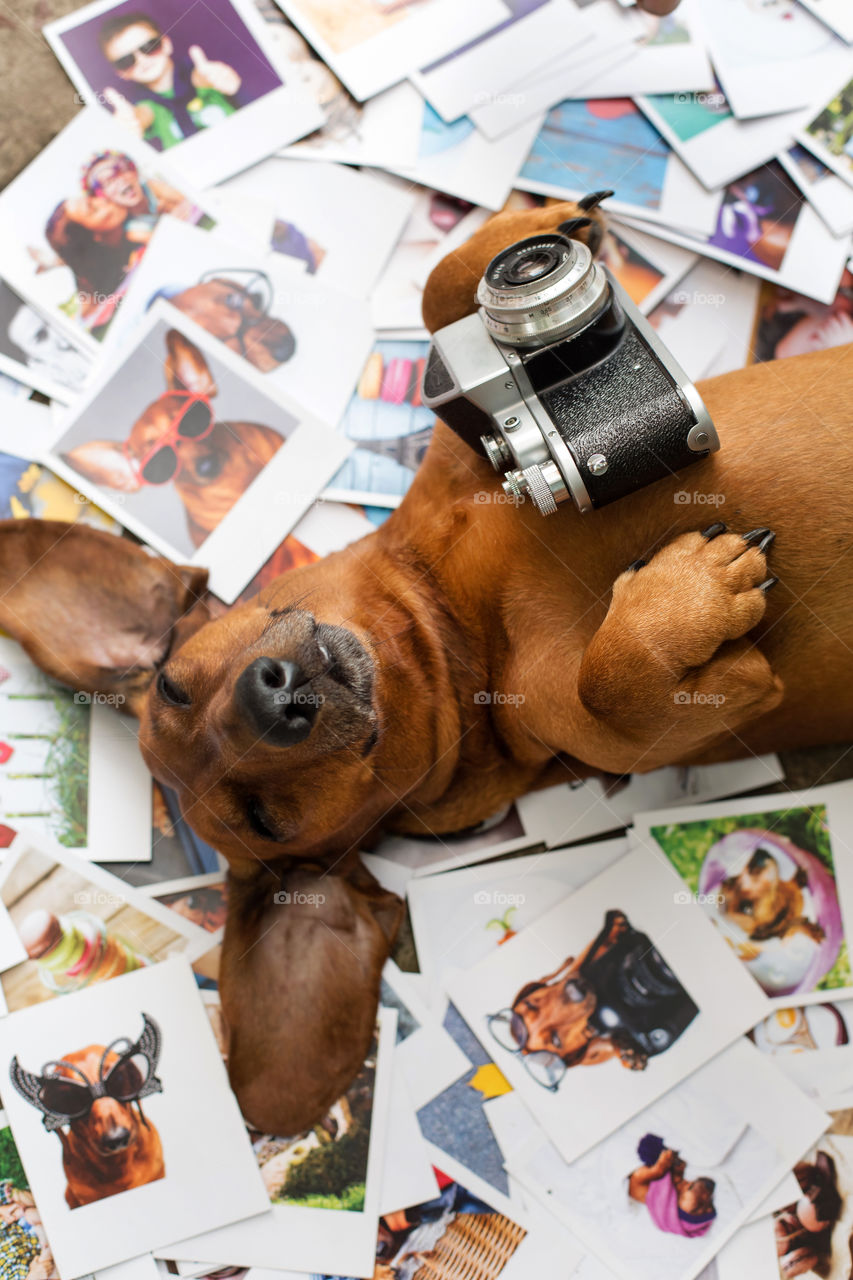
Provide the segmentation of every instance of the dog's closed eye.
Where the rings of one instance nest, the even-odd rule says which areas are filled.
[[[159,696],[170,705],[179,706],[189,706],[191,701],[189,694],[168,677],[162,670],[157,677],[156,686]]]
[[[246,806],[246,814],[249,825],[254,833],[262,839],[274,842],[279,842],[279,836],[270,823],[259,800],[254,797],[249,799]]]

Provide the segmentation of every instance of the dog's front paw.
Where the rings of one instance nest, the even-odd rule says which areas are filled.
[[[640,642],[654,649],[674,672],[698,667],[708,662],[722,643],[740,638],[761,620],[766,610],[767,593],[777,580],[768,570],[768,556],[775,536],[769,528],[760,528],[743,535],[729,532],[721,521],[702,531],[683,534],[657,552],[647,564],[637,561],[616,580],[613,590],[613,608],[618,611],[620,623]]]
[[[648,1058],[647,1054],[635,1047],[625,1047],[620,1052],[620,1059],[623,1066],[628,1069],[634,1071],[641,1071],[646,1069]]]

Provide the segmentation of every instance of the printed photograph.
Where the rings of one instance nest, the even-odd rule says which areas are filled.
[[[664,279],[664,273],[614,229],[610,227],[605,233],[599,255],[599,259],[617,279],[631,298],[638,306],[658,288]]]
[[[40,829],[67,848],[80,849],[87,847],[90,762],[90,705],[31,666],[19,649],[10,640],[0,640],[0,661],[5,657],[10,663],[0,667],[0,821],[14,828]]]
[[[853,179],[853,80],[851,80],[826,105],[805,128],[807,138],[818,144],[832,159],[834,168]]]
[[[837,885],[832,835],[828,825],[826,805],[816,805],[653,826],[649,831],[735,954],[769,997],[804,996],[851,987],[851,968]]]
[[[492,1208],[439,1170],[434,1170],[440,1193],[430,1201],[385,1215],[379,1219],[374,1280],[453,1280],[468,1275],[476,1275],[477,1280],[497,1280],[527,1234],[524,1228]]]
[[[646,119],[629,98],[563,102],[550,110],[519,176],[521,183],[528,181],[570,194],[612,188],[618,201],[645,209],[660,209],[670,149],[657,131]]]
[[[89,358],[54,324],[29,305],[17,291],[0,279],[0,368],[47,394],[67,403],[81,389],[92,368]]]
[[[707,243],[727,252],[777,271],[781,269],[799,217],[804,205],[804,196],[777,161],[772,161],[726,187],[718,216],[716,230]]]
[[[253,251],[214,232],[204,232],[174,220],[166,220],[157,232],[127,295],[108,339],[107,355],[116,355],[152,306],[161,298],[204,330],[268,382],[271,394],[279,391],[309,408],[318,418],[334,427],[344,413],[375,337],[368,304],[287,268],[278,258],[259,267]],[[335,361],[329,361],[329,325],[332,314],[340,328]]]
[[[624,1280],[692,1280],[788,1173],[792,1153],[806,1148],[825,1121],[819,1110],[786,1081],[776,1089],[776,1070],[746,1042],[740,1040],[576,1161],[565,1163],[544,1135],[514,1170],[522,1182],[549,1206],[558,1218]],[[781,1137],[778,1131],[779,1108],[785,1108],[789,1128]]]
[[[194,940],[193,955],[206,943],[206,934],[194,938],[194,929],[173,927],[173,919],[161,906],[150,902],[125,882],[98,868],[91,869],[75,860],[63,861],[28,844],[3,868],[0,896],[29,958],[0,974],[0,986],[10,1012],[53,1000],[164,960],[189,949],[190,938]]]
[[[180,887],[165,885],[159,887],[150,895],[160,903],[208,933],[219,933],[224,927],[227,915],[228,887],[224,877],[214,873],[209,876],[192,877]]]
[[[193,554],[236,503],[298,425],[293,416],[233,373],[164,321],[159,319],[84,407],[54,448],[65,465],[122,506],[120,511],[136,517],[186,557]]]
[[[702,94],[664,94],[648,95],[646,100],[680,142],[686,143],[714,128],[726,120],[735,118],[720,86],[716,84],[716,91]]]
[[[853,1000],[845,1000],[837,1003],[823,1003],[794,1008],[781,1008],[757,1025],[749,1035],[760,1051],[775,1057],[786,1057],[848,1046],[853,1038]]]
[[[126,0],[121,4],[88,6],[52,31],[53,40],[70,60],[96,100],[108,108],[124,128],[159,151],[169,149],[199,131],[212,128],[282,84],[281,79],[231,0],[207,0],[203,11],[177,4],[174,0]]]
[[[157,158],[97,109],[91,108],[80,112],[23,173],[1,194],[0,217],[7,240],[2,249],[3,274],[14,287],[62,326],[71,326],[93,345],[106,331],[161,216],[165,213],[208,229],[215,223],[192,198],[157,171]]]
[[[24,1100],[39,1111],[46,1131],[57,1133],[66,1185],[65,1200],[72,1210],[166,1177],[164,1154],[159,1132],[143,1111],[142,1099],[163,1092],[163,1083],[157,1074],[162,1042],[160,1025],[146,1013],[142,1014],[142,1028],[135,1037],[121,1036],[103,1044],[76,1046],[39,1068],[31,1069],[14,1057],[9,1067],[10,1082]]]
[[[753,362],[757,363],[845,345],[853,340],[853,274],[846,266],[835,300],[827,305],[765,281],[761,287],[751,348]]]
[[[26,1016],[0,1018],[0,1059],[4,1064],[3,1101],[60,1276],[84,1276],[87,1264],[95,1272],[158,1249],[171,1241],[263,1214],[269,1202],[190,967],[182,956],[165,963],[125,973],[121,982],[102,982],[76,992],[73,998],[31,1008]]]
[[[401,342],[380,340],[369,357],[339,429],[356,447],[344,465],[330,482],[328,495],[385,506],[399,506],[424,456],[432,436],[435,415],[422,403],[422,382],[428,348],[428,342]]]
[[[323,0],[292,0],[292,8],[310,24],[335,53],[344,53],[405,21],[415,11],[431,4],[433,0],[336,0],[336,4]]]
[[[853,1140],[850,1136],[849,1111],[839,1117],[842,1122],[841,1133],[830,1132],[794,1167],[793,1172],[801,1191],[801,1198],[772,1216],[780,1280],[790,1280],[797,1276],[820,1277],[824,1280],[848,1280],[851,1262],[850,1240],[853,1236]]]
[[[645,1071],[650,1059],[666,1052],[683,1035],[700,1011],[650,938],[632,925],[624,910],[608,910],[599,933],[577,957],[571,955],[550,974],[532,976],[513,996],[511,1004],[487,1018],[491,1039],[504,1051],[518,1056],[530,1077],[544,1089],[556,1093],[570,1068],[594,1066],[615,1058],[632,1071]]]
[[[36,1204],[13,1137],[4,1113],[0,1111],[0,1272],[5,1280],[59,1280],[59,1276]]]
[[[444,1017],[443,1026],[467,1060],[468,1066],[456,1079],[437,1091],[417,1112],[418,1122],[425,1139],[454,1159],[504,1196],[509,1196],[509,1183],[502,1153],[484,1109],[485,1103],[510,1091],[510,1085],[451,1002]]]
[[[387,835],[377,845],[375,851],[381,857],[411,869],[416,874],[446,863],[458,867],[530,846],[534,841],[525,828],[516,806],[513,804],[471,830],[436,836]]]

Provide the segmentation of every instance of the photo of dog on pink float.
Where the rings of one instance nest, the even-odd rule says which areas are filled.
[[[747,807],[742,800],[703,807],[702,811],[681,809],[637,816],[636,834],[666,855],[717,930],[763,991],[781,1007],[821,1001],[828,993],[839,994],[853,991],[847,928],[853,893],[853,850],[845,835],[853,794],[849,784],[839,784],[809,792],[787,794],[783,805],[778,796],[755,797]]]

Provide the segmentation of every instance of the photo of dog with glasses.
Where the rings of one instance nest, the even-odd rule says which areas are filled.
[[[644,1070],[650,1058],[662,1054],[678,1040],[700,1011],[647,935],[635,929],[622,909],[607,910],[601,931],[578,957],[570,956],[554,972],[521,987],[509,1007],[490,1016],[487,1023],[493,1039],[505,1050],[520,1057],[531,1077],[545,1089],[556,1093],[570,1067],[598,1065],[617,1057],[628,1070]]]
[[[36,1074],[13,1057],[9,1074],[12,1085],[23,1098],[41,1112],[45,1130],[56,1133],[61,1143],[63,1169],[66,1179],[65,1200],[72,1210],[165,1177],[165,1165],[160,1135],[143,1110],[141,1100],[164,1090],[156,1073],[162,1045],[161,1031],[156,1021],[143,1012],[143,1029],[135,1041],[123,1035],[106,1045],[92,1044],[66,1054],[62,1059],[46,1062]]]

